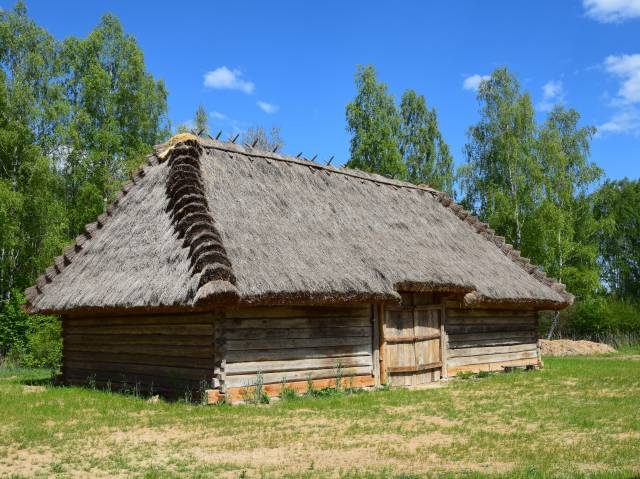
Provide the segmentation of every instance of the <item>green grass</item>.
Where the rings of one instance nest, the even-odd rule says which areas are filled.
[[[617,354],[597,357],[545,358],[545,369],[452,381],[446,387],[417,390],[392,389],[363,394],[335,394],[284,401],[267,406],[196,406],[183,403],[151,402],[141,398],[80,388],[53,387],[47,383],[47,370],[0,370],[0,477],[62,477],[92,475],[155,478],[207,477],[368,478],[468,477],[574,478],[583,477],[623,478],[640,477],[640,357],[638,348],[629,348]]]

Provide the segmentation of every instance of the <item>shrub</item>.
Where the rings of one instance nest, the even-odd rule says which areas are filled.
[[[62,357],[62,350],[61,327],[60,321],[56,316],[28,315],[22,309],[25,300],[21,293],[14,291],[11,298],[0,306],[0,360],[3,355],[11,365],[26,367],[48,368],[58,370]]]
[[[59,318],[51,316],[44,316],[36,315],[31,318],[26,338],[24,355],[22,361],[24,366],[41,368],[58,369],[62,359],[62,349],[61,326]]]
[[[559,323],[554,337],[561,337],[577,339],[585,339],[608,342],[617,344],[620,338],[626,338],[640,340],[640,304],[626,301],[621,301],[611,297],[598,296],[577,301],[573,306],[561,312]],[[547,313],[541,317],[541,336],[545,338],[553,315]]]
[[[25,343],[27,332],[29,325],[29,316],[23,311],[21,307],[25,300],[22,294],[17,291],[13,291],[9,300],[0,302],[0,359],[7,356],[14,356],[16,353],[15,349],[21,349]]]

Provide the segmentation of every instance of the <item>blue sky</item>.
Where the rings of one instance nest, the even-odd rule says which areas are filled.
[[[437,107],[442,131],[458,165],[462,162],[467,128],[478,119],[474,87],[479,79],[501,65],[513,70],[533,99],[542,122],[549,106],[558,101],[581,112],[584,123],[601,128],[592,145],[592,157],[611,178],[640,177],[640,0],[549,0],[534,2],[493,1],[401,2],[299,2],[178,2],[123,1],[95,2],[60,0],[27,2],[30,15],[57,37],[84,36],[94,27],[104,12],[117,14],[127,32],[137,37],[150,72],[165,81],[169,91],[169,113],[173,126],[191,118],[199,102],[209,111],[211,130],[222,129],[225,137],[253,125],[280,126],[287,153],[318,154],[321,161],[335,154],[337,165],[349,159],[349,136],[345,129],[345,105],[354,97],[353,75],[358,64],[372,64],[397,99],[407,87],[425,95],[429,105]],[[10,9],[14,1],[0,0],[0,7]]]

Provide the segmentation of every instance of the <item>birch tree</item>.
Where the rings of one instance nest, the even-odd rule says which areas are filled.
[[[465,153],[467,163],[459,169],[460,185],[465,205],[473,210],[518,249],[523,246],[523,232],[541,194],[540,181],[542,173],[535,156],[536,127],[531,99],[527,93],[522,93],[517,79],[505,68],[499,68],[493,72],[489,79],[481,83],[477,97],[480,104],[480,121],[469,129]]]
[[[386,84],[378,82],[376,72],[372,65],[358,67],[355,77],[357,96],[346,106],[347,131],[351,133],[350,149],[351,157],[346,166],[380,174],[395,178],[404,178],[407,170],[398,147],[398,142],[400,131],[400,117],[393,97],[388,93]]]
[[[400,107],[401,124],[399,142],[399,150],[407,170],[406,179],[415,184],[426,183],[439,190],[445,191],[453,196],[454,188],[453,159],[439,129],[436,110],[428,108],[424,96],[418,94],[412,90],[406,90],[402,97]]]
[[[596,129],[591,126],[579,126],[580,114],[575,110],[558,106],[550,112],[537,137],[536,153],[540,168],[544,173],[541,178],[542,196],[528,228],[523,248],[549,275],[567,284],[573,293],[583,297],[591,294],[598,289],[599,278],[597,237],[599,226],[593,214],[593,206],[588,192],[602,175],[602,170],[589,160],[591,139]]]

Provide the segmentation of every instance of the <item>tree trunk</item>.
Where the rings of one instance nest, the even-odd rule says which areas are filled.
[[[559,311],[555,311],[554,317],[547,334],[547,338],[546,339],[548,340],[552,339],[554,333],[559,321],[559,317],[560,315]]]

